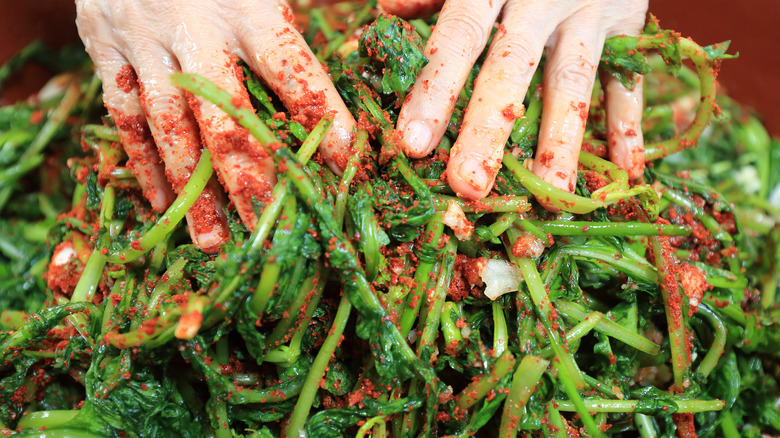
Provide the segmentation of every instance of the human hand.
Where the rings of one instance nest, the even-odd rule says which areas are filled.
[[[279,96],[294,119],[310,130],[325,114],[332,114],[334,121],[319,149],[329,166],[339,173],[349,151],[355,122],[331,82],[325,71],[294,26],[294,17],[285,0],[77,0],[77,22],[79,33],[103,83],[104,101],[118,129],[132,169],[146,197],[156,211],[163,211],[185,185],[199,160],[203,143],[210,150],[219,183],[213,178],[187,215],[189,229],[194,243],[206,252],[215,252],[228,237],[229,232],[223,210],[226,200],[220,183],[228,193],[245,225],[252,230],[257,221],[251,199],[268,200],[275,181],[273,161],[255,139],[216,106],[173,87],[169,78],[173,72],[199,73],[230,93],[237,105],[250,106],[250,101],[242,82],[243,73],[236,65],[237,58],[245,61]]]
[[[543,112],[533,172],[556,187],[572,192],[576,183],[577,163],[599,59],[606,38],[621,34],[637,34],[643,26],[648,0],[448,0],[441,11],[438,21],[425,49],[429,64],[423,69],[401,111],[397,127],[401,131],[403,151],[411,157],[424,157],[437,146],[445,132],[456,101],[472,67],[485,46],[492,28],[501,14],[500,23],[478,77],[456,142],[451,151],[447,169],[448,182],[459,197],[478,200],[489,193],[501,164],[504,148],[516,118],[522,117],[524,95],[546,47],[543,87]],[[610,158],[634,179],[641,176],[644,164],[641,130],[642,104],[642,78],[633,89],[625,89],[618,80],[610,79],[604,84]],[[386,0],[379,3],[389,12],[409,16],[415,11],[429,10],[432,4],[440,4],[442,0],[418,0],[414,9],[404,2]]]

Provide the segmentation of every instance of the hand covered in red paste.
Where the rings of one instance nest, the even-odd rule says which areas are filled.
[[[169,75],[175,72],[199,73],[229,92],[244,104],[249,106],[249,98],[242,82],[243,74],[236,64],[239,59],[247,63],[280,97],[294,118],[310,129],[326,113],[334,115],[334,122],[320,148],[330,167],[339,172],[337,161],[343,163],[350,146],[355,122],[320,64],[294,26],[294,17],[284,0],[77,0],[77,22],[79,33],[103,83],[104,101],[118,129],[132,168],[144,193],[156,211],[163,211],[187,182],[199,159],[203,145],[209,149],[220,184],[213,178],[186,217],[193,240],[204,251],[215,252],[229,235],[223,208],[226,202],[223,186],[244,222],[252,230],[257,220],[252,207],[252,199],[267,200],[275,181],[273,162],[257,141],[214,105],[185,93],[171,85]]]
[[[457,140],[451,151],[447,169],[448,183],[461,198],[478,199],[488,195],[500,167],[503,150],[516,118],[522,117],[524,96],[542,55],[546,51],[543,85],[543,112],[533,172],[556,187],[572,193],[576,182],[577,163],[599,59],[606,38],[621,34],[637,34],[643,25],[648,4],[647,0],[447,0],[441,10],[438,21],[425,49],[429,63],[423,70],[401,111],[397,126],[401,132],[403,149],[411,157],[423,157],[432,151],[444,135],[456,101],[472,67],[487,43],[491,30],[498,20],[498,27],[475,85]],[[641,176],[644,164],[643,141],[641,134],[642,94],[641,78],[634,90],[625,89],[617,80],[610,79],[605,84],[609,152],[612,161],[629,172],[631,179]],[[442,5],[442,0],[379,0],[385,11],[407,17],[428,13]]]

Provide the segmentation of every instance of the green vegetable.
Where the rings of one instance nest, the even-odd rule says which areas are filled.
[[[381,76],[381,89],[377,90],[385,94],[396,93],[400,101],[414,83],[418,74],[428,62],[423,53],[423,40],[411,25],[398,17],[386,14],[380,14],[374,22],[365,29],[361,35],[359,50],[361,57],[366,57],[376,64],[375,70],[377,74]]]
[[[543,103],[535,87],[542,81],[541,66],[525,99],[526,115],[515,123],[492,195],[480,202],[457,199],[443,180],[444,157],[455,141],[481,60],[470,74],[436,155],[415,161],[403,156],[392,129],[403,99],[426,62],[422,48],[436,20],[406,22],[385,14],[374,17],[371,2],[363,7],[345,3],[312,10],[305,35],[360,125],[343,176],[333,174],[316,152],[333,120],[327,115],[309,132],[286,116],[278,98],[248,67],[241,65],[253,108],[235,107],[231,96],[200,76],[175,73],[172,84],[218,105],[259,140],[276,162],[278,182],[269,201],[257,205],[259,221],[251,233],[228,207],[229,239],[216,255],[202,253],[189,238],[182,218],[214,171],[205,150],[185,189],[168,210],[159,215],[142,199],[116,129],[99,104],[98,79],[81,67],[50,101],[0,107],[0,432],[25,436],[160,436],[271,437],[564,436],[575,429],[589,436],[756,436],[780,434],[776,361],[780,334],[776,301],[780,277],[779,141],[770,137],[757,118],[714,90],[715,68],[729,57],[727,43],[703,47],[651,21],[641,36],[609,38],[600,67],[630,86],[636,74],[645,74],[646,111],[643,123],[649,166],[639,183],[599,154],[607,140],[598,86],[584,138],[594,153],[582,152],[575,193],[561,192],[533,175],[525,166],[536,146]],[[457,206],[475,228],[471,236],[456,235],[443,219]],[[675,125],[680,100],[702,99],[687,130]],[[34,45],[0,71],[0,82],[25,59],[37,59],[48,50]],[[542,209],[536,198],[561,208],[557,214]],[[493,301],[484,294],[488,288],[501,289]],[[690,58],[697,71],[686,68],[683,58]],[[55,57],[64,66],[72,53]]]

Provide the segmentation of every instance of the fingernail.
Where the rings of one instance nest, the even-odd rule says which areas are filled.
[[[491,177],[488,173],[483,160],[473,159],[467,159],[462,162],[458,169],[457,173],[460,178],[474,189],[481,192],[486,190],[491,181]]]
[[[425,123],[418,121],[410,121],[406,128],[404,137],[406,141],[407,149],[407,153],[426,154],[432,138],[432,131]]]
[[[228,240],[229,236],[221,230],[214,229],[212,231],[194,235],[194,243],[204,252],[208,254],[212,254],[217,252],[223,243],[224,243]]]

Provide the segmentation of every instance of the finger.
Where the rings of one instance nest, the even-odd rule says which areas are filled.
[[[257,221],[254,207],[256,202],[264,202],[270,199],[272,188],[276,181],[273,161],[257,140],[216,105],[202,99],[189,95],[188,100],[198,122],[202,137],[212,155],[215,168],[222,184],[226,189],[242,221],[252,231]],[[179,54],[182,70],[187,73],[199,73],[233,96],[234,105],[251,107],[248,95],[242,84],[243,74],[236,64],[235,58],[230,56],[227,51],[205,41],[201,41],[197,44],[198,52],[186,51]]]
[[[604,93],[605,91],[606,121],[610,160],[621,168],[627,171],[631,179],[639,178],[643,172],[645,163],[643,137],[641,127],[643,108],[643,81],[641,76],[637,77],[636,85],[632,88],[625,88],[618,79],[610,76],[605,82]]]
[[[95,53],[92,58],[96,60],[96,72],[102,80],[104,102],[118,130],[122,144],[128,156],[128,167],[134,174],[146,199],[150,202],[154,211],[162,212],[172,203],[175,196],[170,184],[166,178],[164,168],[148,126],[139,98],[139,89],[135,71],[124,57],[112,49],[100,50],[100,53]]]
[[[588,114],[590,98],[595,78],[598,59],[604,40],[596,25],[580,21],[574,24],[570,18],[558,28],[549,49],[544,73],[543,108],[538,144],[533,167],[534,173],[557,188],[570,192],[574,192],[578,158]]]
[[[201,150],[198,129],[183,93],[172,85],[169,78],[170,74],[178,69],[178,64],[162,49],[155,50],[147,48],[135,55],[141,91],[140,97],[153,136],[166,168],[166,174],[174,189],[178,193],[184,188],[200,158]],[[223,209],[225,202],[224,196],[216,181],[212,179],[186,215],[191,237],[196,245],[206,252],[216,252],[221,244],[229,238],[229,231]]]
[[[487,57],[475,82],[474,91],[461,125],[459,137],[452,149],[448,163],[447,176],[450,186],[461,197],[469,199],[482,199],[491,189],[500,166],[504,147],[516,119],[522,117],[524,96],[541,57],[546,39],[552,29],[545,29],[544,10],[535,10],[511,0],[504,9],[502,24],[494,35]]]
[[[378,5],[381,10],[400,17],[406,19],[426,17],[441,9],[442,5],[444,4],[444,0],[379,0]]]
[[[495,0],[450,0],[445,3],[433,32],[426,46],[425,55],[430,61],[423,69],[401,110],[397,126],[401,134],[401,146],[407,155],[417,158],[427,155],[439,142],[444,134],[459,94],[464,85],[472,67],[485,46],[492,27],[505,1]]]
[[[326,115],[333,116],[333,122],[319,148],[330,168],[336,173],[341,174],[351,153],[351,145],[356,123],[331,81],[323,67],[316,58],[301,35],[278,12],[257,10],[248,12],[253,15],[245,22],[256,23],[253,27],[247,26],[239,30],[239,38],[244,48],[242,56],[280,98],[290,113],[292,119],[300,123],[309,131]]]

